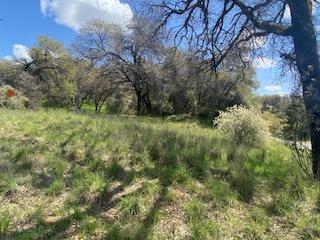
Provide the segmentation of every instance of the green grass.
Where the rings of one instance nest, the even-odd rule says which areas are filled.
[[[10,225],[11,219],[11,218],[9,214],[4,212],[0,217],[0,237],[4,236],[8,233]]]
[[[191,119],[182,120],[145,117],[93,115],[77,114],[61,110],[20,111],[0,109],[0,202],[0,239],[180,239],[320,239],[320,233],[320,192],[318,184],[308,181],[297,166],[291,159],[290,150],[277,142],[270,142],[264,149],[233,149],[228,143],[229,141],[216,130]]]

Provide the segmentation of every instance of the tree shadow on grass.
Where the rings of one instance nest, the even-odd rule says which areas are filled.
[[[161,133],[159,130],[138,128],[133,131],[137,131],[136,136],[139,136],[138,132],[143,134],[142,140],[131,136],[136,143],[141,141],[143,146],[133,144],[133,152],[144,151],[146,145],[150,159],[154,165],[150,168],[146,167],[140,171],[128,170],[118,168],[116,160],[114,163],[114,169],[110,168],[109,173],[113,180],[120,184],[112,189],[106,189],[80,213],[82,216],[91,216],[105,220],[100,214],[114,208],[119,202],[124,195],[120,195],[130,183],[135,176],[143,176],[149,179],[158,179],[161,188],[148,213],[140,222],[140,226],[130,239],[146,239],[151,235],[152,227],[156,224],[157,218],[157,213],[166,207],[166,196],[170,187],[175,181],[175,176],[176,172],[181,166],[185,167],[188,171],[193,172],[192,177],[196,180],[202,181],[207,176],[208,168],[208,161],[214,160],[207,155],[210,150],[206,144],[211,144],[203,139],[187,139],[175,132],[164,129]],[[11,235],[12,239],[28,239],[23,236],[35,236],[30,239],[61,239],[77,232],[77,226],[82,221],[79,219],[79,213],[73,213],[65,217],[54,222],[41,222],[27,229],[16,231]],[[89,162],[92,157],[98,140],[86,142],[85,157]],[[60,147],[66,146],[75,136],[80,137],[74,131],[66,139]],[[81,138],[85,138],[85,132],[81,130]],[[104,238],[109,239],[112,237],[109,232]],[[136,189],[129,194],[134,194],[138,189]],[[136,134],[132,132],[128,134]],[[111,224],[115,224],[114,220]],[[75,204],[81,204],[80,202]]]
[[[106,189],[91,203],[89,205],[84,211],[80,212],[75,212],[69,215],[54,222],[44,222],[42,221],[31,227],[27,229],[25,229],[11,233],[8,239],[62,239],[69,236],[74,232],[67,231],[74,225],[81,223],[81,219],[85,216],[93,216],[98,218],[102,218],[99,213],[107,211],[115,207],[119,200],[113,197],[122,192],[127,185],[126,183],[121,183],[121,184],[112,189],[113,190]],[[72,203],[77,204],[81,205],[81,203]],[[81,217],[78,216],[81,215]]]

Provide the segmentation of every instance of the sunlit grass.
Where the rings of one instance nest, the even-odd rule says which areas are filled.
[[[290,235],[294,239],[316,239],[320,236],[319,221],[320,197],[319,185],[308,181],[291,158],[289,149],[277,142],[270,141],[264,149],[234,149],[220,132],[210,127],[202,125],[191,119],[180,121],[148,117],[93,115],[77,114],[61,110],[24,111],[0,109],[0,166],[2,170],[0,177],[0,234],[10,239],[68,239],[231,239],[237,236],[247,239],[269,239],[276,236]]]

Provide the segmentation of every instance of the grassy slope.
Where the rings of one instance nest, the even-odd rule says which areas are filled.
[[[290,160],[290,153],[287,148],[276,143],[271,143],[264,149],[230,149],[226,140],[215,130],[201,127],[194,123],[172,123],[150,118],[122,118],[118,117],[98,118],[91,116],[84,116],[58,111],[36,112],[4,110],[0,109],[0,209],[0,239],[160,239],[320,239],[320,211],[319,186],[310,183],[303,179],[299,170]]]

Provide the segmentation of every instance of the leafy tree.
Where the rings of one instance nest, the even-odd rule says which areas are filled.
[[[261,108],[262,112],[267,111],[277,114],[281,116],[284,116],[285,110],[290,102],[290,98],[288,96],[272,95],[268,96],[266,95],[267,96],[262,96],[262,104]]]
[[[310,138],[310,134],[308,130],[308,122],[306,116],[306,112],[303,100],[302,94],[294,93],[290,96],[290,100],[289,103],[284,110],[285,121],[286,125],[284,129],[284,132],[285,138],[289,140],[294,142],[305,141],[309,139]]]
[[[151,91],[151,87],[155,84],[153,77],[153,63],[162,48],[159,35],[154,35],[152,30],[155,26],[152,22],[148,22],[141,18],[135,18],[126,30],[114,25],[107,24],[102,21],[98,20],[91,21],[82,28],[81,32],[76,41],[73,45],[80,58],[94,62],[98,67],[108,71],[112,71],[117,76],[115,84],[121,86],[132,89],[135,94],[137,103],[136,108],[138,114],[147,113],[152,113],[152,104],[150,95]]]
[[[228,64],[224,63],[217,71],[213,72],[210,68],[210,63],[203,62],[196,56],[193,53],[169,52],[164,64],[163,71],[164,81],[167,86],[165,89],[166,93],[169,94],[169,102],[171,102],[174,114],[189,113],[211,118],[217,116],[219,110],[223,110],[234,105],[249,105],[251,101],[252,90],[257,86],[256,82],[254,78],[254,70],[249,66],[243,69],[229,69],[233,64],[237,64],[239,59],[235,58],[231,60],[227,57]]]
[[[223,61],[226,56],[234,49],[238,49],[242,47],[244,42],[248,43],[252,43],[254,39],[264,39],[269,37],[273,37],[275,43],[279,42],[280,51],[282,51],[281,56],[295,66],[300,75],[300,80],[303,90],[303,96],[311,135],[313,166],[313,174],[316,179],[320,180],[320,65],[315,27],[313,22],[312,7],[313,4],[318,4],[318,1],[306,0],[263,0],[259,1],[249,0],[227,0],[223,1],[211,0],[158,0],[152,5],[162,10],[160,14],[163,24],[166,24],[173,19],[170,25],[178,28],[176,36],[179,40],[188,39],[199,47],[199,51],[207,58],[212,58],[212,68],[217,68]],[[285,12],[287,8],[291,11],[291,22],[285,18]],[[244,57],[248,53],[244,51]]]
[[[16,89],[20,90],[23,94],[29,98],[31,102],[35,101],[40,98],[40,94],[38,90],[38,87],[34,80],[33,76],[32,76],[28,73],[24,71],[23,70],[23,65],[13,61],[6,60],[2,60],[1,62],[0,60],[0,85],[9,85]]]

